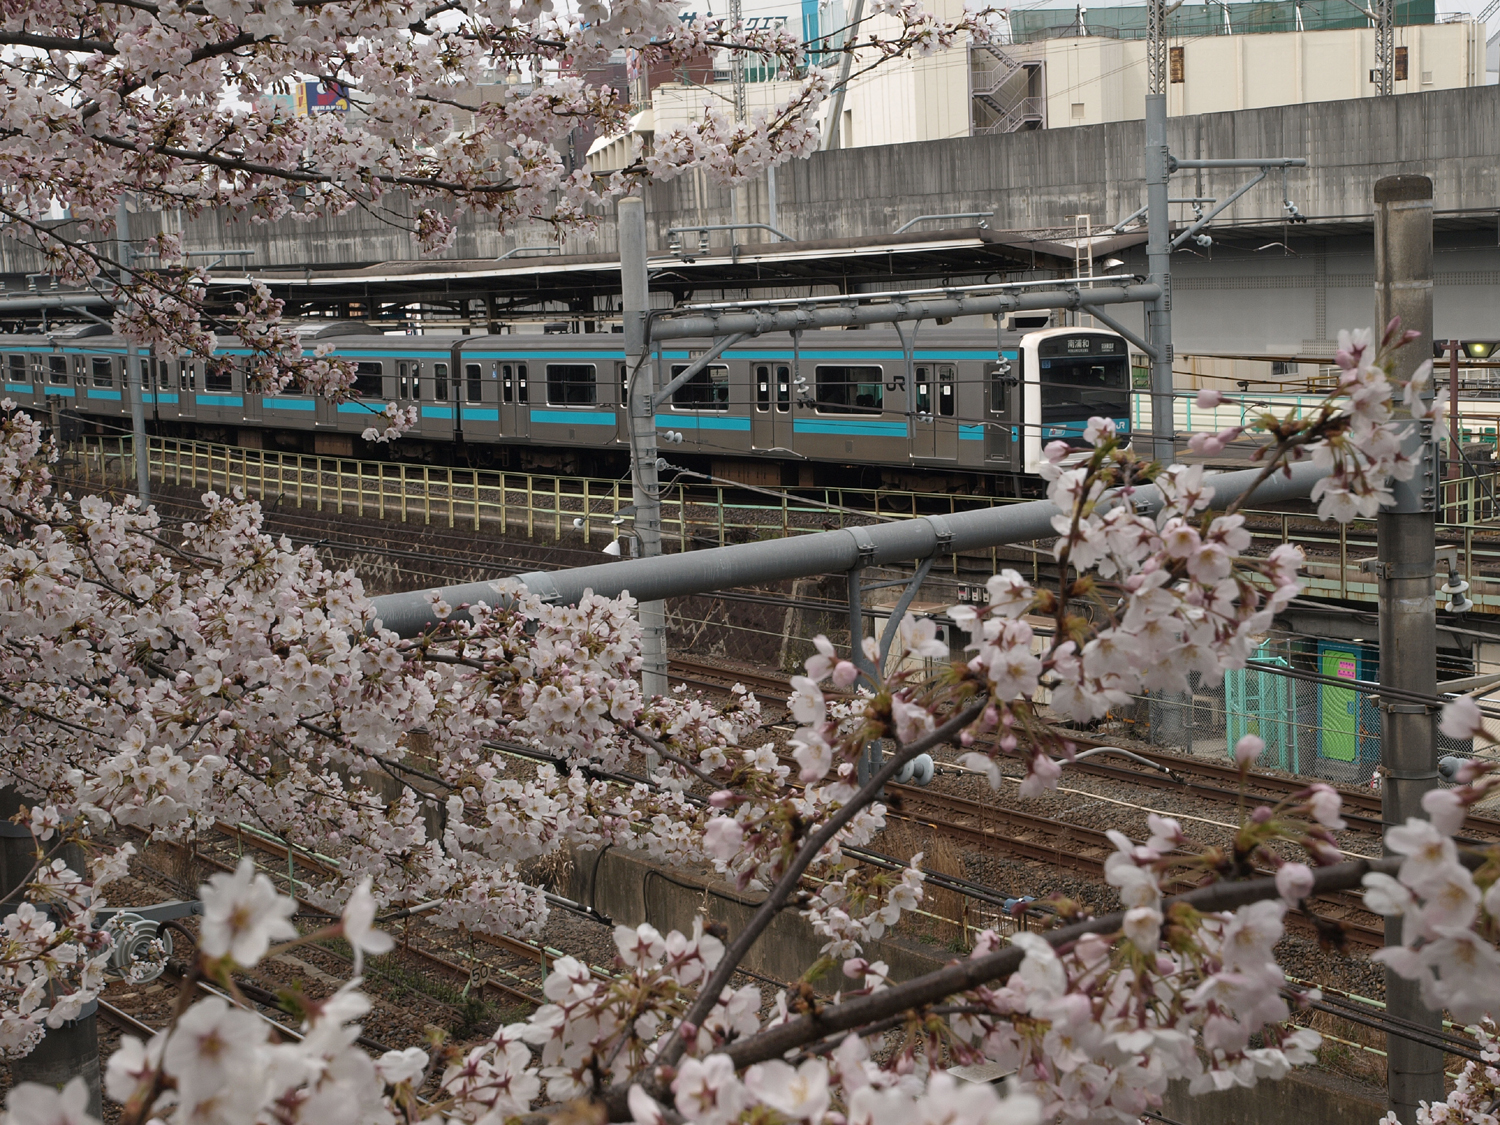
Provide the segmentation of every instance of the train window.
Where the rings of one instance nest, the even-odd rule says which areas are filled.
[[[628,405],[629,395],[629,377],[628,366],[625,362],[616,363],[616,370],[620,391],[619,404]]]
[[[209,392],[229,392],[233,390],[233,369],[231,361],[226,358],[215,358],[207,361],[204,371],[204,391]]]
[[[722,365],[710,365],[694,375],[689,381],[673,393],[673,408],[678,409],[709,410],[729,410],[729,368]],[[688,369],[688,364],[674,364],[671,370],[674,379]]]
[[[113,387],[113,365],[111,359],[104,357],[93,357],[91,363],[93,385],[97,387]]]
[[[8,381],[15,383],[27,383],[31,381],[27,373],[27,365],[26,356],[14,354],[9,356]]]
[[[776,408],[778,412],[788,412],[790,408],[790,367],[785,365],[778,365],[776,369],[776,381],[777,385],[776,398]]]
[[[158,390],[170,390],[171,385],[170,378],[170,362],[164,359],[160,360],[153,358],[151,362],[156,374]]]
[[[506,364],[501,366],[501,377],[502,401],[509,403],[514,402],[514,365]]]
[[[448,363],[439,362],[434,364],[434,398],[439,401],[448,401]]]
[[[383,363],[374,361],[361,361],[356,363],[356,373],[352,390],[356,396],[364,398],[384,398],[383,373]]]
[[[546,368],[547,386],[547,400],[550,405],[591,405],[596,403],[595,367],[591,364],[548,364]]]
[[[938,412],[940,416],[951,417],[955,414],[955,369],[951,366],[943,366],[938,368]]]
[[[476,403],[482,401],[482,366],[477,363],[465,364],[465,397],[467,402]]]
[[[517,402],[523,404],[528,403],[528,370],[526,364],[518,364],[516,368],[517,376]]]
[[[402,400],[409,398],[409,386],[408,363],[404,361],[399,361],[397,365],[398,371],[397,378],[398,398]]]
[[[180,391],[195,391],[197,384],[197,367],[195,361],[182,361],[179,365],[178,379]]]
[[[48,356],[49,382],[56,384],[64,384],[68,383],[66,358],[61,356]]]
[[[421,392],[422,365],[419,360],[411,364],[410,373],[411,380],[410,387],[410,393],[412,401],[420,401],[422,397]]]
[[[881,366],[819,365],[815,368],[817,409],[821,413],[879,413],[883,408],[883,370]]]
[[[925,415],[932,413],[931,400],[930,368],[923,366],[918,366],[914,369],[916,390],[916,412]]]
[[[755,368],[756,390],[756,412],[769,412],[771,398],[770,385],[771,375],[770,366],[760,365]]]

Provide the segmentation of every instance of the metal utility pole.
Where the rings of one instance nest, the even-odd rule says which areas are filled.
[[[647,349],[646,324],[650,308],[644,200],[637,195],[621,199],[616,207],[621,266],[623,323],[628,379],[628,406],[635,531],[642,559],[661,555],[661,513],[654,394],[654,376]],[[638,616],[642,629],[642,686],[646,697],[667,693],[664,602],[657,600],[638,603]]]
[[[1379,599],[1380,685],[1408,693],[1396,700],[1380,699],[1384,823],[1390,827],[1423,815],[1421,796],[1437,784],[1433,710],[1427,705],[1398,701],[1416,695],[1436,695],[1435,517],[1437,493],[1436,451],[1431,419],[1415,420],[1398,403],[1393,414],[1398,425],[1404,420],[1403,449],[1420,457],[1420,468],[1410,481],[1392,481],[1393,502],[1377,518]],[[1419,340],[1397,353],[1394,376],[1405,379],[1432,353],[1433,184],[1426,176],[1406,175],[1378,179],[1374,188],[1375,224],[1376,332],[1399,315],[1403,328],[1421,333]],[[1444,1099],[1444,1052],[1391,1033],[1387,1036],[1388,1104],[1404,1125],[1415,1125],[1418,1102]],[[1417,984],[1385,971],[1387,1010],[1392,1017],[1441,1032],[1442,1016],[1423,1005]],[[1387,920],[1386,941],[1401,943],[1401,918]]]
[[[1148,95],[1167,94],[1168,68],[1168,56],[1166,28],[1166,0],[1147,0],[1147,37]]]
[[[1394,43],[1394,20],[1396,0],[1374,0],[1373,6],[1375,33],[1375,69],[1372,74],[1379,95],[1391,95],[1394,91],[1395,48]]]
[[[1163,72],[1161,92],[1147,93],[1145,100],[1145,148],[1144,155],[1148,233],[1147,242],[1148,282],[1160,286],[1160,295],[1146,306],[1146,338],[1154,353],[1149,355],[1151,375],[1152,458],[1167,464],[1175,457],[1175,435],[1172,332],[1171,324],[1170,260],[1172,249],[1170,230],[1168,179],[1170,175],[1166,125],[1167,111]],[[1152,0],[1149,11],[1156,12],[1161,6],[1161,0]],[[1154,64],[1152,74],[1153,82],[1158,81]]]
[[[134,344],[127,344],[125,382],[131,405],[133,445],[135,454],[137,493],[142,505],[150,504],[149,449],[144,420],[143,379],[141,373],[141,363]],[[129,266],[133,253],[130,243],[128,211],[123,196],[117,206],[116,219],[117,227],[116,238],[120,283],[122,287],[129,282],[130,275]]]

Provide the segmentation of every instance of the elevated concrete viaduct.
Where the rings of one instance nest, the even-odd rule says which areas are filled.
[[[1433,179],[1438,246],[1436,336],[1500,335],[1500,146],[1500,87],[1491,86],[1177,118],[1169,122],[1170,149],[1180,157],[1306,156],[1310,166],[1288,172],[1284,189],[1307,223],[1290,223],[1279,173],[1268,178],[1213,224],[1213,248],[1179,252],[1173,260],[1177,350],[1322,355],[1337,328],[1368,321],[1373,273],[1370,197],[1375,179],[1416,172]],[[753,289],[806,292],[988,277],[993,280],[1071,272],[1074,217],[1085,214],[1096,232],[1134,212],[1144,201],[1142,121],[816,153],[778,170],[777,225],[790,242],[761,230],[709,234],[709,250],[700,254],[697,233],[681,234],[682,253],[672,254],[669,230],[768,221],[765,180],[743,187],[735,214],[729,193],[692,174],[648,189],[648,232],[662,301]],[[188,249],[248,249],[249,271],[294,301],[358,301],[360,313],[419,297],[444,303],[480,323],[527,304],[546,315],[589,319],[619,309],[613,215],[601,215],[596,233],[545,248],[546,232],[521,230],[503,237],[477,220],[464,223],[452,252],[424,261],[398,226],[359,210],[320,222],[255,224],[217,213],[181,224]],[[1225,198],[1244,178],[1236,169],[1178,173],[1171,194]],[[1096,258],[1120,257],[1128,270],[1144,272],[1143,225],[1094,249]],[[0,270],[14,292],[39,264],[22,246],[0,239]],[[970,219],[927,223],[896,237],[894,230],[917,216],[993,212],[982,230]],[[137,235],[180,223],[170,215],[137,217]],[[214,272],[227,281],[246,272],[231,259]],[[407,201],[390,196],[383,203],[398,220]],[[1188,205],[1175,205],[1178,220],[1192,218]]]

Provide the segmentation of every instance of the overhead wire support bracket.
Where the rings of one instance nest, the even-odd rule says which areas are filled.
[[[1092,304],[1085,303],[1081,305],[1081,310],[1092,316],[1123,337],[1147,356],[1150,360],[1155,360],[1158,355],[1157,349],[1136,333],[1122,325],[1115,319]]]
[[[752,333],[748,332],[740,332],[720,338],[708,351],[692,360],[684,371],[676,376],[659,391],[648,396],[648,409],[654,411],[660,404],[668,402],[672,395],[709,366],[712,361],[718,358],[727,350]]]

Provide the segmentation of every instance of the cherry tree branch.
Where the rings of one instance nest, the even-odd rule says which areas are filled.
[[[898,749],[855,795],[806,840],[788,867],[746,926],[729,946],[715,971],[704,985],[684,1019],[685,1023],[699,1026],[714,1008],[723,989],[758,938],[776,917],[814,859],[860,811],[876,799],[883,788],[905,764],[926,750],[949,741],[980,716],[988,704],[987,699],[965,709],[926,736]],[[687,1048],[680,1024],[664,1045],[658,1057],[660,1065],[673,1066]]]
[[[782,1056],[785,1052],[841,1031],[854,1031],[870,1023],[907,1011],[935,1004],[948,997],[1005,977],[1018,970],[1025,953],[1013,945],[989,954],[953,963],[932,973],[862,997],[827,1006],[729,1046],[725,1052],[739,1068]],[[1273,876],[1240,881],[1220,882],[1163,900],[1163,914],[1169,914],[1173,905],[1182,904],[1204,913],[1233,910],[1251,903],[1280,896]],[[1401,855],[1381,858],[1355,860],[1315,870],[1312,894],[1358,888],[1367,872],[1394,874],[1405,860]],[[1124,919],[1123,910],[1063,927],[1040,935],[1054,947],[1064,946],[1087,934],[1120,932]],[[1484,861],[1478,856],[1464,856],[1467,863],[1476,868]]]

